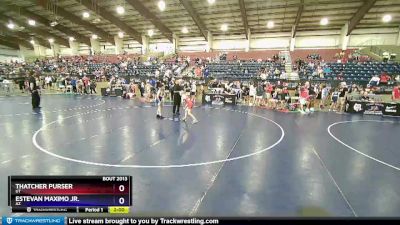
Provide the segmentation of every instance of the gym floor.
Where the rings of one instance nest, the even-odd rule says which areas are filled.
[[[244,106],[198,106],[193,111],[200,122],[193,125],[189,122],[174,121],[171,117],[173,109],[169,106],[164,107],[165,120],[155,119],[156,109],[153,105],[136,100],[126,100],[114,97],[59,95],[43,95],[42,100],[42,110],[32,111],[29,97],[0,97],[0,203],[0,215],[10,215],[10,210],[7,206],[7,175],[112,175],[117,174],[133,176],[133,199],[132,214],[136,216],[324,216],[400,216],[400,155],[398,138],[400,133],[399,119],[382,117],[317,112],[307,115],[296,113],[285,113]]]

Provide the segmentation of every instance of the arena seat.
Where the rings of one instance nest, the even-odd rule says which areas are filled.
[[[245,61],[240,63],[229,61],[224,62],[220,62],[207,64],[209,69],[211,76],[218,78],[236,78],[245,79],[257,77],[257,72],[263,67],[268,68],[273,72],[277,67],[281,71],[285,71],[284,65],[280,63],[266,62],[260,62]]]
[[[306,59],[308,55],[312,54],[316,54],[320,55],[323,60],[327,62],[336,62],[337,60],[334,56],[342,51],[341,49],[296,49],[290,53],[293,62],[297,59]],[[345,55],[344,56],[346,59],[350,53],[354,52],[355,49],[349,49],[344,51]]]
[[[335,62],[333,63],[327,63],[327,66],[331,68],[333,75],[343,72],[344,78],[345,80],[354,81],[366,81],[370,79],[374,75],[379,75],[383,72],[387,72],[389,75],[400,74],[400,67],[398,63],[394,63],[392,62],[388,63],[382,62],[367,62],[355,63],[351,62],[345,63],[339,63]],[[311,75],[313,71],[308,67],[306,75]]]

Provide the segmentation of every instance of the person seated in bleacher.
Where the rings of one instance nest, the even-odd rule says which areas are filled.
[[[380,75],[380,79],[379,84],[382,85],[388,85],[388,83],[391,79],[391,78],[385,71]]]
[[[279,61],[279,56],[280,55],[276,54],[274,55],[273,56],[273,61],[275,62]]]
[[[368,94],[370,93],[367,91],[363,91],[362,93],[361,100],[364,101],[370,101],[370,98]]]
[[[359,87],[355,84],[353,84],[349,89],[348,93],[352,95],[356,95],[360,94],[360,92]]]
[[[157,70],[155,72],[155,76],[157,79],[160,75],[160,72],[161,71]]]
[[[328,66],[325,65],[323,68],[323,73],[328,76],[332,73],[332,69]]]
[[[313,70],[313,72],[308,76],[308,80],[312,80],[314,78],[318,77],[318,71],[317,70]]]
[[[283,72],[281,73],[279,79],[284,81],[285,80],[289,79],[288,78],[287,73],[285,71],[281,71]]]
[[[344,80],[344,77],[343,72],[341,72],[337,74],[336,79],[339,80]]]
[[[274,73],[274,78],[275,78],[280,76],[281,72],[278,68],[279,67],[276,67]]]
[[[246,67],[243,71],[244,76],[248,76],[249,72],[247,68]]]
[[[318,66],[316,72],[317,70],[318,77],[320,78],[324,78],[324,71],[321,66]]]
[[[378,75],[374,75],[369,82],[369,84],[371,87],[375,87],[379,85],[380,79]]]

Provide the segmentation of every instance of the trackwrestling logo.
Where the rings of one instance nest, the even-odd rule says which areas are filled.
[[[2,223],[5,225],[5,224],[12,225],[64,225],[64,222],[65,218],[63,217],[3,217],[2,219]]]

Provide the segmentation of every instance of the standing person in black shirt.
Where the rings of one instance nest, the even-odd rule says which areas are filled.
[[[32,97],[32,108],[35,109],[40,108],[40,98],[39,89],[41,89],[37,85],[35,77],[34,77],[32,73],[29,77],[29,85]]]
[[[179,81],[180,80],[176,80],[175,84],[173,88],[173,113],[174,115],[178,115],[180,114],[179,111],[181,103],[181,92],[183,89]]]
[[[169,81],[169,86],[170,96],[170,100],[173,101],[174,97],[174,88],[175,84],[174,86],[175,81],[172,79],[173,80]]]
[[[24,93],[24,84],[25,80],[22,78],[18,80],[18,82],[19,88],[22,93]]]

